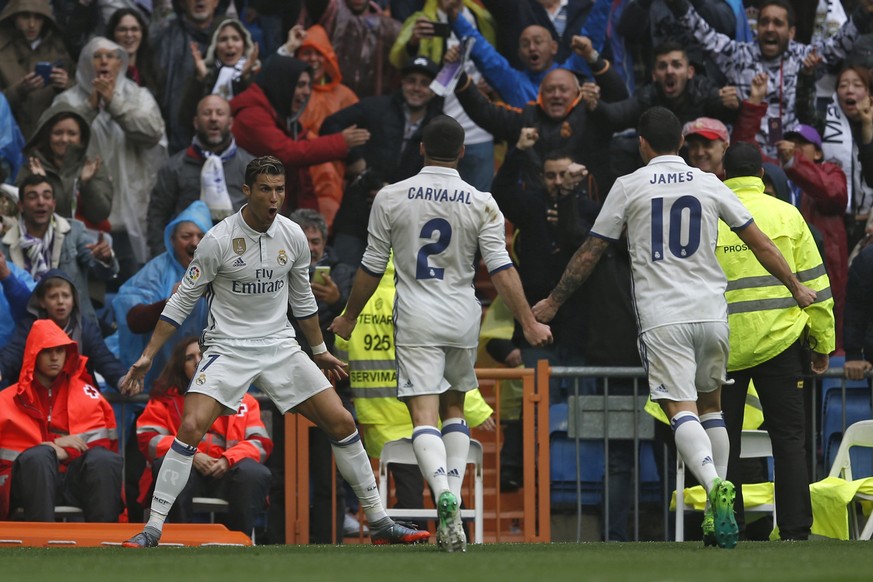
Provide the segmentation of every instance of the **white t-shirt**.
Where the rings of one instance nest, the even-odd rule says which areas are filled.
[[[611,190],[591,231],[592,235],[611,240],[619,238],[626,223],[631,258],[633,291],[641,332],[666,324],[727,320],[727,305],[724,296],[726,278],[714,254],[717,239],[719,218],[734,230],[742,229],[752,221],[751,215],[733,192],[714,175],[689,166],[680,156],[664,155],[652,159],[648,165],[618,179]]]
[[[378,277],[383,274],[392,248],[396,274],[395,325],[396,344],[408,346],[444,346],[469,348],[477,346],[481,308],[474,291],[475,260],[476,250],[480,249],[490,274],[513,265],[505,248],[505,227],[504,218],[491,194],[480,192],[462,180],[455,169],[427,166],[417,175],[384,188],[375,196],[369,220],[368,246],[362,259],[362,269]]]
[[[291,305],[295,318],[313,317],[317,312],[317,305],[311,290],[309,279],[310,252],[306,237],[299,225],[279,214],[265,234],[255,231],[244,222],[241,210],[209,230],[200,243],[177,291],[167,303],[160,317],[176,325],[184,321],[199,298],[205,294],[209,306],[207,326],[203,334],[207,344],[212,340],[295,337],[294,331],[287,317],[287,304]]]

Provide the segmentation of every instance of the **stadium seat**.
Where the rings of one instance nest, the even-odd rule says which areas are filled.
[[[55,507],[55,519],[60,522],[75,521],[82,521],[83,516],[84,514],[82,508],[76,506],[60,505]],[[15,512],[14,519],[19,519],[23,514],[22,508],[18,508]]]
[[[742,430],[740,458],[755,458],[768,457],[772,463],[772,446],[769,435],[765,430]],[[684,511],[694,511],[694,507],[685,502],[685,466],[680,454],[677,456],[676,490],[675,494],[676,510],[675,529],[677,542],[684,541]],[[772,501],[763,504],[751,506],[746,501],[745,513],[772,513],[774,525],[776,522],[776,508],[773,500],[772,479],[771,473],[770,493]],[[745,501],[751,497],[744,496]]]
[[[387,514],[394,519],[413,520],[437,520],[437,509],[420,508],[412,509],[388,508],[389,486],[389,478],[388,465],[392,463],[418,465],[412,445],[411,439],[400,439],[385,443],[380,456],[379,469],[379,494]],[[474,521],[474,543],[480,544],[484,543],[484,496],[483,473],[483,449],[481,443],[475,439],[471,439],[467,460],[468,464],[474,465],[473,475],[474,479],[474,504],[472,509],[461,508],[460,512],[461,518]]]
[[[849,482],[859,477],[853,469],[853,463],[851,451],[852,447],[862,447],[873,450],[873,420],[864,420],[853,424],[847,428],[841,442],[833,465],[830,470],[829,477],[835,477],[844,479]],[[863,501],[873,501],[873,496],[857,492],[850,506],[850,532],[855,539],[870,540],[873,535],[873,513],[868,519],[860,534],[858,532],[858,516],[853,504]]]
[[[825,402],[822,420],[822,442],[825,467],[830,467],[836,454],[836,450],[839,445],[844,428],[860,421],[873,418],[873,408],[871,408],[871,394],[869,388],[860,389],[854,388],[846,390],[845,409],[843,404],[841,390],[831,390]],[[842,417],[845,410],[845,419]]]
[[[553,507],[574,507],[578,504],[577,493],[581,494],[581,505],[593,506],[603,504],[603,484],[605,468],[604,447],[602,439],[578,439],[579,450],[577,455],[577,440],[568,436],[569,431],[568,404],[558,403],[550,406],[549,414],[550,432],[550,465],[551,499]]]

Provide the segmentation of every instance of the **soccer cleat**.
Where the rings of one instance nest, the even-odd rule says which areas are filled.
[[[420,542],[424,542],[431,536],[428,531],[411,528],[397,522],[393,522],[388,526],[371,532],[371,541],[373,545],[402,544],[415,544]]]
[[[704,547],[713,547],[717,545],[715,534],[715,523],[711,507],[708,506],[705,511],[702,526]]]
[[[735,520],[734,513],[735,487],[731,482],[726,480],[716,479],[712,489],[709,493],[709,498],[713,516],[715,541],[719,547],[730,549],[736,546],[738,538],[738,527]]]
[[[460,517],[458,499],[449,491],[445,491],[439,495],[437,506],[438,516],[437,539],[438,545],[444,552],[464,552],[466,548],[466,537]]]
[[[159,538],[145,531],[143,531],[122,543],[122,547],[133,548],[144,548],[157,547],[159,542]]]

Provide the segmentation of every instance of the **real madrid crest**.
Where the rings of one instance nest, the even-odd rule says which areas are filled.
[[[285,250],[284,249],[280,250],[279,249],[277,260],[278,264],[283,266],[287,264],[288,260],[288,258]]]
[[[244,253],[246,249],[246,243],[244,238],[234,238],[232,241],[232,247],[235,252],[240,255]]]
[[[202,373],[196,378],[195,383],[202,386],[206,381],[206,377],[205,373]]]

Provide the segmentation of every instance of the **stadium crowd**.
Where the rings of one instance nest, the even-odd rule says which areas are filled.
[[[163,347],[145,381],[153,397],[138,420],[113,417],[99,391],[116,391],[123,373],[137,360],[208,229],[241,209],[246,165],[256,156],[273,155],[286,166],[284,215],[299,223],[309,241],[313,290],[327,347],[335,350],[329,323],[342,312],[367,243],[368,215],[380,188],[419,173],[424,162],[419,146],[426,125],[441,113],[455,118],[465,130],[465,153],[457,170],[466,182],[493,195],[507,219],[507,240],[530,305],[545,299],[584,240],[615,180],[643,166],[636,129],[640,116],[654,105],[669,109],[684,125],[682,155],[690,165],[726,180],[725,156],[731,143],[752,143],[764,158],[760,189],[798,209],[818,247],[830,284],[819,286],[819,301],[833,301],[834,327],[818,345],[799,332],[780,350],[845,355],[847,374],[858,379],[873,367],[873,253],[873,50],[873,0],[168,0],[0,0],[0,207],[2,211],[0,281],[0,399],[0,519],[11,519],[19,507],[26,519],[54,520],[53,505],[83,505],[86,519],[111,521],[124,512],[134,521],[181,418],[180,402],[201,356],[195,340],[207,325],[206,297],[200,300],[174,344]],[[531,366],[544,357],[557,366],[639,366],[628,241],[611,242],[587,283],[569,298],[550,324],[555,342],[545,348],[528,345],[520,327],[482,343],[489,360],[508,367]],[[262,425],[257,401],[247,397],[237,415],[218,419],[198,449],[186,501],[170,519],[189,519],[193,491],[219,491],[243,507],[229,513],[232,526],[248,534],[267,494],[278,498],[282,487],[268,485],[271,450],[283,440]],[[633,451],[617,443],[610,461],[610,523],[603,525],[606,539],[626,540]],[[399,422],[393,408],[371,405],[397,383],[355,380],[337,386],[349,410],[361,400],[370,427]],[[521,482],[521,423],[517,412],[504,417],[501,490],[513,491]],[[143,470],[129,482],[123,504],[117,432],[135,431]],[[317,479],[330,479],[329,446],[312,442]],[[569,387],[556,378],[550,388],[551,403],[567,402]],[[805,517],[788,514],[795,540],[809,535]],[[330,524],[313,517],[314,540],[329,541]],[[46,487],[42,497],[20,484],[38,478]],[[363,348],[353,339],[341,347],[344,356]],[[472,424],[488,424],[483,401]],[[318,507],[317,515],[330,514],[330,499]],[[582,391],[592,395],[602,388],[592,381]],[[479,299],[487,306],[493,298],[482,288]],[[754,300],[775,292],[763,285]],[[748,343],[772,330],[756,329]],[[570,170],[584,165],[581,179]]]

